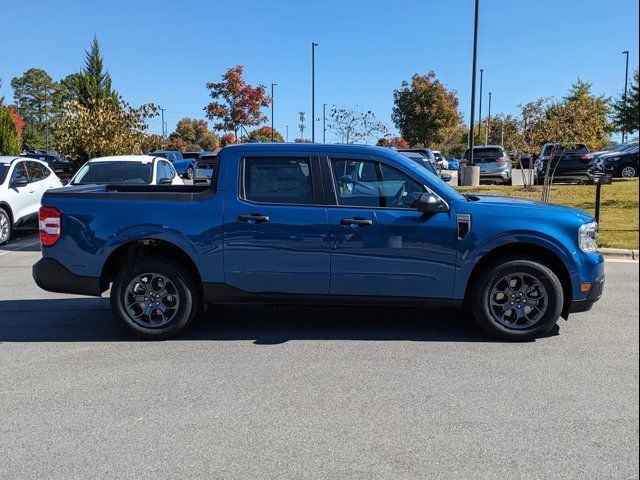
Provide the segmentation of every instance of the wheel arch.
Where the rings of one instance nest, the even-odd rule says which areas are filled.
[[[556,274],[561,283],[565,300],[562,315],[566,318],[570,306],[573,299],[573,291],[571,277],[570,273],[564,261],[554,252],[550,249],[534,243],[522,242],[504,244],[494,248],[485,253],[475,265],[472,270],[465,288],[465,300],[468,300],[472,287],[485,266],[500,259],[506,255],[519,255],[536,259],[549,268]]]
[[[9,204],[5,202],[0,202],[0,208],[4,209],[8,215],[11,225],[13,225],[15,220],[14,219],[13,212]]]
[[[177,261],[184,266],[193,277],[200,290],[202,287],[202,281],[200,271],[193,260],[182,248],[175,244],[165,240],[154,238],[140,238],[128,242],[114,249],[107,258],[102,270],[100,278],[100,285],[101,291],[105,291],[118,273],[126,264],[132,260],[146,257],[147,256],[165,256]]]

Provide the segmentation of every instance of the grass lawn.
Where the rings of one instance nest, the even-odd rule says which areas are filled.
[[[602,186],[600,229],[600,243],[602,247],[639,249],[639,179],[614,179],[612,185]],[[595,186],[583,185],[552,185],[551,202],[584,210],[593,214],[595,206]],[[541,187],[534,187],[536,191],[526,191],[520,186],[505,186],[484,185],[477,187],[456,187],[461,191],[478,193],[511,196],[535,200],[540,200],[541,194]]]

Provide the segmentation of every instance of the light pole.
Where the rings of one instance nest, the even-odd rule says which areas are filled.
[[[319,44],[312,42],[312,100],[311,110],[312,128],[312,136],[311,141],[315,143],[315,49]]]
[[[274,140],[274,87],[278,84],[274,83],[271,83],[271,141],[273,144]]]
[[[475,116],[475,94],[476,78],[477,56],[478,23],[479,7],[479,0],[475,0],[474,31],[473,50],[472,73],[471,105],[470,120],[470,127],[469,142],[468,146],[469,156],[467,165],[461,169],[463,185],[479,185],[480,168],[475,166],[474,159],[473,148],[475,140],[474,130]]]
[[[288,142],[289,138],[289,127],[288,125],[284,126],[286,127],[286,140],[284,141]]]
[[[166,140],[165,124],[164,115],[165,109],[161,107],[157,107],[161,110],[161,124],[162,134],[163,140]]]
[[[626,56],[625,69],[625,80],[623,98],[623,104],[626,104],[627,95],[628,77],[629,52],[630,51],[623,51],[622,54]],[[626,133],[623,129],[622,134],[622,143],[625,143]]]
[[[323,103],[323,143],[326,143],[326,103]]]
[[[491,108],[492,92],[487,93],[489,97],[488,106],[488,118],[486,123],[485,134],[485,145],[489,144],[488,143],[488,140],[490,133]]]
[[[482,109],[483,87],[483,75],[484,69],[480,69],[480,81],[479,102],[479,112],[478,116],[479,122],[479,128],[478,132],[480,135],[482,120]]]
[[[48,114],[48,89],[46,85],[44,88],[45,98],[45,102],[44,106],[45,110],[45,146],[47,153],[49,150],[49,135]]]

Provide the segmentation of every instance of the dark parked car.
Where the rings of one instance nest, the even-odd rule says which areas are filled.
[[[593,183],[597,174],[595,158],[589,151],[586,145],[577,143],[569,145],[553,144],[545,144],[539,157],[539,164],[538,181],[543,183],[546,173],[548,164],[550,163],[549,171],[554,181],[586,183]]]
[[[618,147],[607,153],[600,154],[595,161],[599,171],[618,177],[627,178],[637,177],[639,172],[639,146],[638,141],[618,145]]]
[[[433,165],[437,165],[437,160],[432,150],[428,148],[408,148],[406,149],[399,149],[397,150],[399,153],[414,152],[420,153],[424,157],[428,159]]]
[[[41,150],[31,150],[23,152],[20,156],[28,158],[33,158],[47,163],[57,176],[61,179],[69,179],[73,177],[77,169],[75,164],[55,153]]]
[[[433,164],[425,157],[421,153],[417,152],[401,152],[402,155],[412,160],[417,164],[422,166],[435,175],[440,177],[443,181],[447,182],[451,181],[452,177],[451,174],[439,172]]]
[[[494,145],[478,146],[473,147],[474,163],[480,167],[480,181],[497,182],[507,185],[512,185],[512,162],[502,146]],[[469,160],[469,149],[466,149],[459,163],[459,167],[466,166]],[[460,185],[461,176],[459,172],[458,179]]]

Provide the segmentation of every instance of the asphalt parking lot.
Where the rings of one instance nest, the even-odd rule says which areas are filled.
[[[112,320],[107,299],[85,298],[41,292],[33,283],[29,269],[40,255],[36,236],[27,234],[0,249],[0,478],[355,478],[359,479],[486,478],[622,479],[638,477],[638,263],[606,263],[607,293],[593,311],[562,320],[549,337],[525,344],[501,343],[483,335],[463,313],[445,309],[240,307],[208,310],[184,339],[145,343],[130,339]]]

